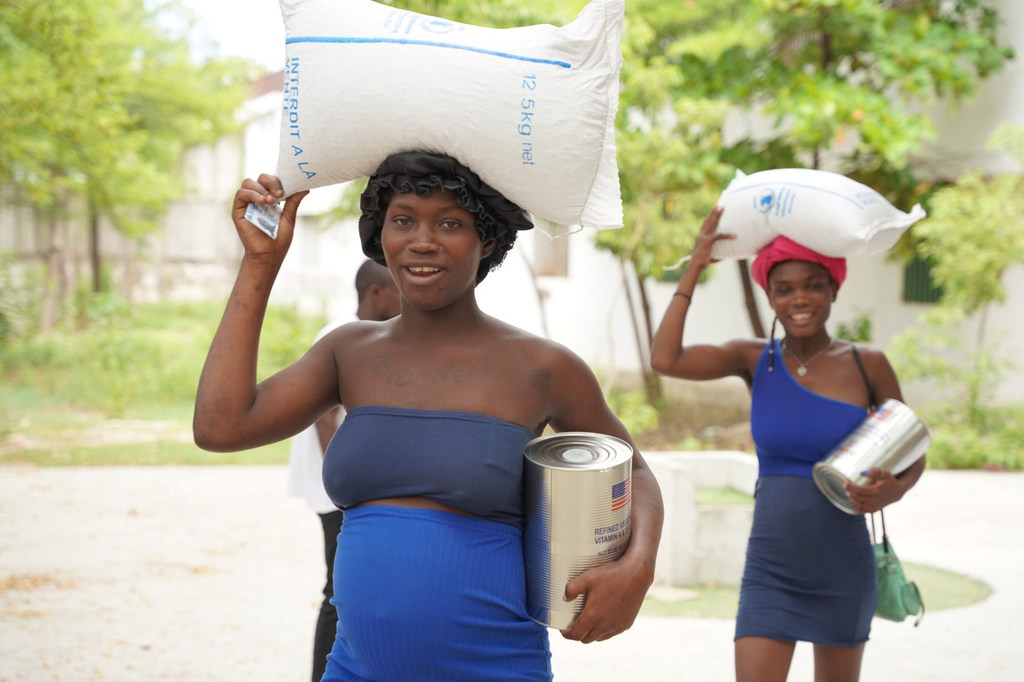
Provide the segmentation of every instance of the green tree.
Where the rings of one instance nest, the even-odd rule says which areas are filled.
[[[253,67],[238,60],[213,60],[198,65],[191,62],[184,37],[170,34],[161,22],[162,11],[184,12],[183,8],[170,2],[151,10],[143,0],[8,0],[0,4],[0,119],[0,182],[12,186],[22,200],[34,207],[49,227],[48,268],[51,282],[61,277],[69,211],[78,203],[87,206],[93,251],[93,286],[100,286],[98,227],[102,218],[128,237],[138,237],[157,228],[168,201],[182,193],[177,164],[187,146],[208,142],[235,128],[234,113],[244,98]],[[51,325],[57,300],[71,288],[63,286],[47,295],[43,327]]]
[[[1005,300],[1004,273],[1012,266],[1024,264],[1024,174],[1024,128],[1005,124],[992,135],[989,147],[1009,151],[1017,160],[1019,173],[1003,173],[988,177],[974,170],[961,175],[954,184],[939,189],[931,199],[929,217],[916,231],[918,253],[931,264],[931,277],[942,293],[937,304],[921,316],[922,326],[908,330],[893,340],[893,354],[903,372],[911,379],[934,379],[957,393],[951,402],[957,413],[953,420],[976,430],[984,430],[994,390],[1000,376],[1012,366],[1005,354],[995,351],[988,337],[989,312],[992,305]],[[969,324],[974,324],[973,340],[966,349],[955,332]]]
[[[624,211],[624,229],[598,233],[596,247],[608,250],[618,258],[631,315],[643,380],[649,402],[655,402],[662,396],[658,378],[649,369],[648,352],[653,334],[652,311],[645,283],[651,278],[673,277],[667,269],[686,252],[695,232],[692,218],[710,209],[733,169],[723,157],[722,129],[731,105],[726,99],[714,97],[707,86],[710,73],[706,66],[718,58],[718,45],[740,40],[753,29],[751,15],[738,4],[720,9],[698,3],[666,3],[655,0],[640,0],[628,3],[623,49],[617,145]]]

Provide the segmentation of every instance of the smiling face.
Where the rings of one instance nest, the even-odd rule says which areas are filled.
[[[768,277],[768,291],[769,303],[788,334],[801,337],[808,337],[823,329],[830,313],[831,303],[835,301],[838,287],[824,266],[806,261],[791,260],[782,262],[772,268]]]
[[[482,242],[476,227],[474,215],[458,205],[454,192],[435,188],[422,197],[412,193],[394,194],[389,202],[381,233],[381,246],[389,269],[405,300],[425,310],[439,309],[450,305],[475,288],[480,260],[492,252],[495,246],[494,241]]]

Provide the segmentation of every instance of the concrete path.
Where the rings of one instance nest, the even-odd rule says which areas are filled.
[[[0,682],[51,680],[93,681],[286,682],[307,680],[312,633],[323,574],[319,522],[301,500],[285,496],[285,467],[183,467],[39,468],[0,466]],[[1024,474],[928,471],[912,494],[886,514],[890,535],[903,560],[934,565],[983,579],[996,590],[992,598],[967,608],[928,613],[920,628],[876,620],[865,659],[864,681],[1021,682],[1024,670]],[[552,635],[553,665],[558,682],[641,680],[732,681],[732,621],[640,617],[632,630],[610,641],[586,646]],[[799,645],[789,680],[812,680],[811,648]]]

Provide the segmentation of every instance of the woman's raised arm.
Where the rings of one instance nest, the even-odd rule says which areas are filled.
[[[297,208],[307,191],[291,196],[284,203],[276,238],[271,237],[244,218],[249,203],[271,206],[283,197],[283,190],[277,177],[264,174],[256,181],[247,178],[233,198],[232,217],[244,250],[236,280],[206,359],[198,384],[193,423],[193,433],[196,444],[207,450],[224,451],[246,449],[284,438],[300,429],[302,421],[310,422],[326,409],[325,389],[316,390],[317,358],[327,356],[322,349],[257,386],[256,377],[259,338],[271,290],[292,240]]]
[[[744,376],[749,373],[746,349],[744,342],[731,342],[720,346],[712,345],[697,345],[684,347],[682,343],[686,317],[701,273],[714,261],[711,256],[712,248],[717,241],[736,238],[728,234],[719,234],[715,231],[724,209],[716,205],[705,219],[696,239],[693,251],[662,320],[653,338],[651,350],[651,367],[656,373],[672,377],[695,380],[706,380],[722,378],[728,376]]]

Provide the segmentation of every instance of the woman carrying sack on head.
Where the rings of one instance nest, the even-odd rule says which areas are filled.
[[[269,205],[285,197],[278,178],[268,175],[245,181],[235,196],[232,215],[245,251],[233,290],[204,367],[197,394],[194,427],[195,442],[207,450],[235,450],[254,447],[290,437],[339,404],[348,412],[325,454],[324,485],[333,502],[345,512],[334,570],[334,589],[340,624],[323,680],[455,681],[551,680],[547,629],[528,617],[522,537],[524,446],[547,429],[603,433],[632,443],[629,433],[609,408],[591,368],[564,346],[522,331],[484,313],[477,304],[475,288],[512,248],[519,230],[533,227],[527,214],[450,156],[410,151],[388,157],[369,180],[361,198],[360,236],[365,255],[388,267],[401,295],[401,314],[385,322],[352,322],[330,332],[295,363],[257,384],[255,374],[259,333],[270,292],[291,240],[301,192],[285,200],[277,239],[272,239],[243,217],[250,202]],[[586,593],[585,608],[563,635],[583,643],[607,639],[631,627],[653,578],[663,512],[657,483],[634,444],[631,542],[620,559],[586,571],[565,586],[567,601]]]
[[[797,640],[813,643],[816,682],[857,682],[877,598],[875,561],[864,515],[897,501],[917,482],[926,464],[923,456],[897,477],[879,468],[868,471],[869,484],[845,484],[858,516],[837,509],[815,486],[811,469],[866,418],[869,408],[889,398],[902,400],[899,383],[883,352],[830,337],[825,325],[846,273],[845,259],[825,257],[781,236],[759,252],[752,266],[753,277],[764,290],[783,332],[782,339],[763,339],[735,339],[719,345],[682,345],[685,320],[701,272],[709,266],[714,243],[734,237],[715,233],[723,208],[715,207],[704,221],[689,261],[652,343],[651,366],[658,374],[690,380],[709,380],[740,376],[751,391],[751,428],[759,464],[754,516],[740,593],[735,636],[735,665],[737,682],[781,682],[786,679]],[[865,371],[858,368],[857,352]]]

